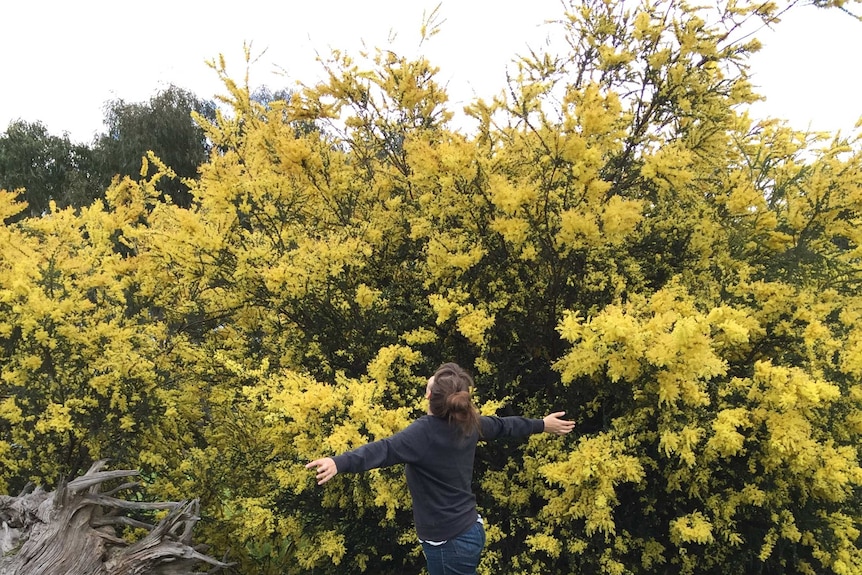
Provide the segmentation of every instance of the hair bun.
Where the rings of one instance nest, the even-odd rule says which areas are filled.
[[[472,410],[472,400],[469,392],[465,391],[458,391],[448,396],[446,399],[447,406],[451,412],[466,412]]]
[[[465,436],[480,430],[480,418],[478,412],[473,404],[470,389],[473,383],[472,377],[458,365],[453,363],[447,363],[440,366],[432,378],[429,401],[429,410],[434,416],[445,418],[457,425]]]

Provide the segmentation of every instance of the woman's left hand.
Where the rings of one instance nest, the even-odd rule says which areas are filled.
[[[315,460],[305,465],[306,469],[316,468],[316,477],[318,485],[322,485],[334,477],[338,472],[337,467],[333,459],[329,457]]]

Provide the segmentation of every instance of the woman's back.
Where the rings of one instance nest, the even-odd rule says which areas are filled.
[[[407,462],[405,469],[406,478],[413,501],[414,519],[419,539],[438,541],[448,539],[464,531],[477,519],[476,500],[472,490],[473,463],[478,436],[476,432],[465,437],[458,427],[441,418],[427,414],[412,424],[421,430],[424,447],[421,457],[417,461]]]

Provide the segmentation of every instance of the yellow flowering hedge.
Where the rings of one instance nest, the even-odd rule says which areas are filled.
[[[204,516],[198,536],[245,573],[418,573],[424,563],[413,532],[408,494],[399,468],[341,477],[318,489],[304,463],[395,433],[423,412],[425,378],[442,361],[457,361],[476,373],[476,397],[484,413],[541,415],[563,409],[579,426],[567,439],[542,437],[482,446],[476,461],[476,487],[489,538],[480,573],[857,573],[862,571],[859,449],[862,427],[862,301],[860,289],[862,154],[858,138],[800,134],[777,120],[751,118],[747,106],[755,100],[745,60],[759,44],[739,31],[759,21],[774,23],[782,5],[720,1],[718,11],[675,3],[588,0],[568,5],[557,29],[572,47],[568,54],[533,52],[514,63],[509,83],[497,98],[466,106],[472,129],[458,129],[432,63],[379,50],[357,59],[337,51],[325,61],[326,81],[299,89],[287,100],[260,104],[215,61],[226,90],[216,120],[199,119],[213,145],[212,155],[189,186],[196,201],[186,210],[159,199],[156,183],[175,174],[151,153],[143,162],[141,180],[115,180],[103,200],[78,210],[59,210],[0,226],[0,488],[12,492],[31,480],[47,485],[80,472],[99,456],[143,471],[149,497],[201,497]],[[5,222],[24,209],[13,191],[0,191],[0,216]]]

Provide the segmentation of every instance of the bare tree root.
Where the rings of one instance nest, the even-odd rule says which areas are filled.
[[[108,492],[100,492],[103,482],[137,476],[140,472],[132,470],[101,471],[107,462],[98,460],[84,475],[69,482],[60,484],[55,492],[49,493],[40,488],[14,496],[0,496],[0,575],[193,575],[202,573],[194,568],[210,566],[206,573],[214,573],[229,565],[204,554],[205,549],[192,547],[192,529],[198,520],[199,500],[176,502],[149,502],[129,501],[115,497],[116,493],[138,485],[127,482]],[[169,513],[155,526],[122,514],[129,511],[169,509]],[[132,543],[118,536],[118,527],[142,528],[150,531],[147,535]]]

